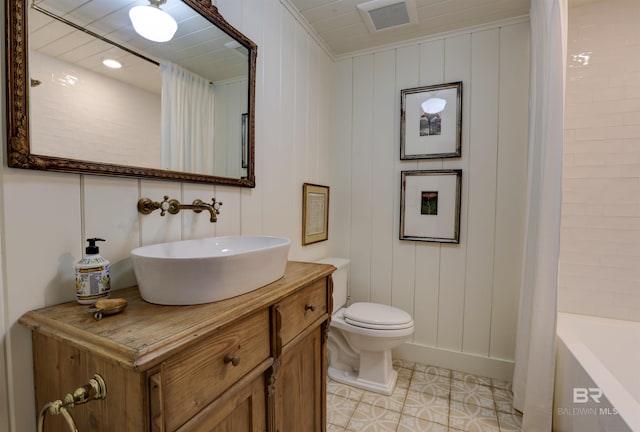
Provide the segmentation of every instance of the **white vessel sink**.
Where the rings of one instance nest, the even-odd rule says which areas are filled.
[[[151,303],[166,305],[191,305],[219,301],[249,292],[275,281],[284,275],[291,240],[285,238],[262,236],[228,236],[170,242],[146,246],[134,249],[131,253],[135,273],[142,299]]]

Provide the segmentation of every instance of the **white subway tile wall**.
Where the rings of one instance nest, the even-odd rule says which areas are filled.
[[[563,201],[559,279],[559,307],[564,311],[640,321],[640,178],[640,33],[637,28],[637,17],[640,13],[640,3],[636,0],[605,0],[570,9],[569,16],[563,175]]]

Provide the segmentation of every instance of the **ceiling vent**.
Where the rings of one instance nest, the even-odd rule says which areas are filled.
[[[371,33],[416,23],[418,22],[417,12],[414,0],[373,0],[368,2],[360,4],[357,7],[368,29]]]

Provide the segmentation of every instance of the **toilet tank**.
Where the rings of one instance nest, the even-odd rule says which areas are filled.
[[[329,264],[334,266],[338,269],[332,274],[333,282],[333,309],[332,314],[335,312],[347,303],[348,276],[350,260],[342,258],[329,257],[316,261],[316,263],[325,264]]]

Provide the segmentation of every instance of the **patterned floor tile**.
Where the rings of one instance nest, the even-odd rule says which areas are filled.
[[[452,375],[453,379],[458,381],[462,381],[469,384],[477,384],[491,387],[491,378],[455,371],[454,370]]]
[[[404,388],[407,389],[410,385],[412,375],[404,375],[399,374],[398,377],[396,384],[396,387]]]
[[[519,414],[510,414],[506,413],[498,412],[498,420],[501,432],[522,432],[522,416]]]
[[[496,409],[499,412],[510,414],[521,414],[516,410],[515,410],[512,403],[508,402],[501,402],[495,399]]]
[[[394,367],[398,373],[398,380],[392,395],[387,396],[359,389],[327,379],[327,432],[385,432],[389,431],[408,432],[521,432],[522,415],[513,408],[512,383],[433,366],[401,360],[394,360]]]
[[[329,380],[327,384],[327,393],[342,396],[346,398],[354,400],[359,401],[363,394],[365,390],[360,389],[331,380]]]
[[[440,397],[449,398],[451,387],[451,382],[450,378],[440,376],[423,372],[416,372],[414,371],[409,388],[409,390],[424,393],[426,393]]]
[[[451,377],[452,372],[451,370],[434,366],[421,364],[416,363],[415,367],[415,371],[427,373],[440,376],[447,377]]]
[[[412,369],[402,368],[395,368],[398,374],[398,378],[401,379],[405,379],[410,380],[413,374],[413,370]]]
[[[512,414],[517,414],[517,411],[513,407],[513,394],[508,390],[493,388],[492,391],[494,396],[494,400],[496,405],[496,409],[501,412]]]
[[[411,370],[413,370],[416,364],[415,362],[399,359],[394,359],[392,363],[393,363],[394,368],[403,368]]]
[[[396,432],[400,418],[400,413],[383,409],[372,405],[360,403],[356,409],[347,426],[347,431],[354,432]]]
[[[458,381],[454,380],[451,384],[451,400],[468,404],[473,404],[484,408],[495,409],[493,393],[491,388],[475,383],[471,383],[464,381]]]
[[[499,432],[499,425],[496,411],[480,407],[476,405],[465,404],[457,401],[450,401],[449,427],[467,432]]]
[[[491,379],[492,385],[494,388],[512,391],[512,383],[507,381],[499,380],[495,379]]]
[[[400,422],[398,426],[397,432],[448,432],[448,427],[439,423],[435,423],[422,419],[410,416],[403,415],[400,419]]]
[[[391,395],[384,395],[377,393],[365,391],[360,401],[367,404],[394,411],[401,412],[407,393],[408,389],[396,386],[396,387]]]
[[[358,402],[339,395],[331,394],[327,394],[327,423],[344,429],[347,425],[357,407]]]
[[[415,392],[410,390],[407,395],[402,413],[406,415],[441,424],[448,425],[449,409],[449,399],[442,398],[426,393]]]

